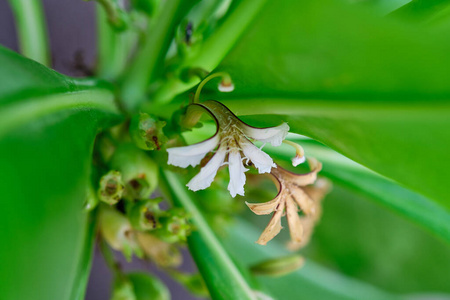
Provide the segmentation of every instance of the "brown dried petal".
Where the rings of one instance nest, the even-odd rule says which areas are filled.
[[[281,223],[281,217],[282,217],[285,206],[285,202],[281,201],[275,212],[272,217],[269,223],[259,238],[256,242],[257,243],[261,245],[265,245],[279,233],[282,228]]]
[[[298,243],[301,242],[303,234],[303,229],[298,212],[297,206],[292,198],[291,198],[286,201],[286,216],[288,223],[291,238],[293,241]]]

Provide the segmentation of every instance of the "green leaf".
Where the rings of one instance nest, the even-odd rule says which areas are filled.
[[[82,207],[86,199],[90,174],[93,143],[98,131],[120,120],[111,91],[90,82],[76,81],[59,74],[4,48],[0,48],[0,80],[2,84],[0,88],[0,187],[2,194],[2,215],[0,219],[1,238],[0,256],[3,262],[0,271],[0,280],[2,284],[2,299],[81,299],[83,293],[90,253],[88,249],[90,240],[88,214]]]
[[[174,173],[168,171],[164,171],[163,176],[166,183],[166,192],[170,193],[172,199],[175,205],[183,207],[191,216],[195,230],[188,239],[188,245],[191,253],[203,277],[213,299],[254,299],[255,297],[251,289],[238,268],[229,256],[210,227],[193,199],[193,193],[188,191],[186,187],[182,184]]]
[[[258,277],[258,281],[263,289],[263,292],[269,293],[277,299],[334,299],[339,300],[348,299],[369,299],[373,300],[378,299],[382,300],[395,299],[399,299],[397,297],[358,280],[347,277],[325,268],[317,264],[310,260],[307,260],[304,267],[288,275],[278,278]],[[261,232],[247,221],[239,220],[234,226],[228,229],[229,235],[224,241],[227,249],[237,261],[248,267],[263,260],[285,255],[289,253],[279,242],[272,241],[265,246],[258,245],[254,243]]]
[[[450,145],[450,132],[442,128],[450,128],[450,106],[447,100],[450,96],[450,73],[447,67],[450,62],[450,42],[444,37],[434,35],[424,29],[385,19],[378,18],[361,9],[336,1],[318,1],[305,0],[286,3],[269,2],[258,18],[217,70],[229,71],[235,84],[234,92],[227,94],[211,93],[209,97],[222,101],[239,115],[259,115],[245,120],[257,125],[276,125],[282,121],[288,122],[293,132],[304,134],[321,142],[333,149],[381,174],[393,179],[449,207],[447,183],[449,163],[447,150]]]
[[[377,174],[333,151],[310,141],[295,139],[294,141],[303,146],[306,151],[306,155],[314,157],[323,163],[323,168],[320,174],[329,178],[334,182],[346,187],[362,195],[366,196],[385,207],[392,210],[413,222],[420,225],[445,241],[450,242],[450,213],[445,209],[431,200],[423,196],[405,188],[395,182]],[[289,161],[293,155],[293,151],[288,147],[272,148],[268,152],[273,156]]]
[[[448,14],[449,7],[450,5],[450,1],[446,0],[413,0],[408,3],[394,11],[389,15],[393,17],[401,18],[417,22],[424,21],[428,21],[433,19],[438,18],[444,14]]]

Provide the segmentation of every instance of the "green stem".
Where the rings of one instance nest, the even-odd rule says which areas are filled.
[[[50,66],[50,54],[44,13],[41,1],[39,0],[10,0],[10,5],[15,17],[16,28],[18,35],[20,49],[22,54],[46,66]]]
[[[167,0],[164,3],[160,13],[157,15],[156,19],[148,22],[146,33],[146,39],[143,44],[139,49],[124,77],[122,83],[122,97],[125,107],[130,110],[135,110],[144,99],[149,85],[157,76],[162,70],[162,66],[164,58],[172,40],[177,25],[184,14],[188,12],[191,7],[197,1],[193,0],[186,1],[178,0]]]
[[[213,299],[254,299],[256,298],[250,287],[237,267],[213,232],[199,209],[196,205],[188,192],[186,187],[182,185],[177,177],[174,173],[167,171],[162,172],[163,181],[166,186],[166,190],[170,194],[175,205],[182,207],[188,211],[192,217],[192,221],[197,229],[195,230],[188,239],[188,244],[191,252],[210,292]]]
[[[125,68],[130,52],[137,39],[137,34],[129,29],[120,32],[116,30],[114,30],[108,22],[108,17],[103,7],[99,3],[97,6],[97,21],[98,43],[98,53],[97,76],[109,80],[113,80],[117,79]]]
[[[192,56],[188,56],[182,65],[178,69],[178,73],[185,69],[194,68],[199,68],[211,71],[216,68],[241,36],[245,30],[257,15],[267,0],[243,0],[226,19],[226,20],[211,37],[206,40],[201,49]],[[154,96],[154,101],[162,103],[170,101],[175,96],[191,88],[200,82],[200,79],[193,77],[187,82],[182,81],[178,77],[174,76],[169,79],[158,91]]]

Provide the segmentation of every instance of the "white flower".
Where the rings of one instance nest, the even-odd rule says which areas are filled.
[[[209,161],[191,181],[187,185],[189,189],[195,191],[204,189],[210,186],[214,179],[219,168],[223,165],[228,164],[229,168],[230,178],[228,189],[233,198],[238,194],[244,196],[244,186],[246,178],[244,173],[249,169],[244,168],[243,160],[247,165],[250,160],[258,170],[259,173],[270,173],[276,166],[271,157],[253,144],[250,139],[256,140],[264,143],[269,143],[275,146],[280,146],[289,131],[289,126],[285,123],[275,127],[263,128],[257,128],[249,126],[236,117],[227,107],[216,101],[210,100],[199,104],[194,104],[190,106],[196,108],[200,107],[207,111],[216,121],[217,130],[214,136],[207,140],[190,146],[171,148],[167,150],[169,155],[168,164],[185,168],[190,165],[196,167],[207,154],[217,148],[218,148],[215,154]],[[194,109],[197,115],[199,111]]]

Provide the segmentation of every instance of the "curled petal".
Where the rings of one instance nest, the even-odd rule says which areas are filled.
[[[226,145],[221,145],[218,150],[208,163],[204,166],[196,176],[191,179],[187,186],[190,190],[195,191],[201,190],[205,189],[210,186],[212,182],[213,182],[218,170],[223,163],[226,155]]]
[[[252,210],[252,212],[258,215],[266,215],[271,213],[276,210],[276,208],[280,201],[280,197],[277,197],[272,200],[264,203],[253,203],[245,202],[248,207]]]
[[[229,155],[228,161],[229,163],[230,183],[229,181],[228,189],[232,197],[234,197],[238,194],[244,197],[244,187],[246,179],[245,173],[248,169],[244,168],[239,151],[232,151]]]
[[[307,158],[308,161],[311,168],[310,172],[303,174],[299,174],[293,173],[289,171],[279,167],[275,169],[272,169],[272,173],[275,177],[279,178],[283,178],[285,181],[290,182],[298,186],[304,186],[309,185],[314,183],[317,177],[317,173],[321,171],[322,164],[314,158]]]
[[[315,207],[315,203],[309,196],[309,195],[304,192],[302,188],[296,188],[293,190],[291,190],[291,194],[292,198],[296,201],[302,211],[307,215],[314,213]]]
[[[206,154],[210,152],[216,148],[220,140],[218,133],[208,140],[188,146],[180,147],[176,147],[167,149],[169,156],[168,160],[168,164],[184,168],[188,167],[190,165],[194,167],[199,164]]]
[[[250,159],[257,169],[259,173],[270,173],[272,168],[276,168],[276,164],[275,164],[270,156],[261,150],[252,143],[246,138],[241,138],[239,144],[245,156]]]
[[[256,242],[257,243],[261,245],[265,245],[279,233],[282,228],[281,223],[281,217],[282,217],[285,206],[285,202],[281,201],[278,206],[269,223],[259,238]]]
[[[297,243],[301,242],[303,234],[303,229],[298,212],[297,207],[293,200],[289,198],[286,202],[286,215],[288,223],[291,239],[293,242]]]
[[[282,123],[281,125],[274,127],[262,128],[258,128],[252,127],[242,122],[240,126],[244,133],[246,135],[251,138],[259,141],[265,143],[270,143],[274,146],[280,146],[282,142],[285,138],[289,130],[289,127],[287,123]]]

